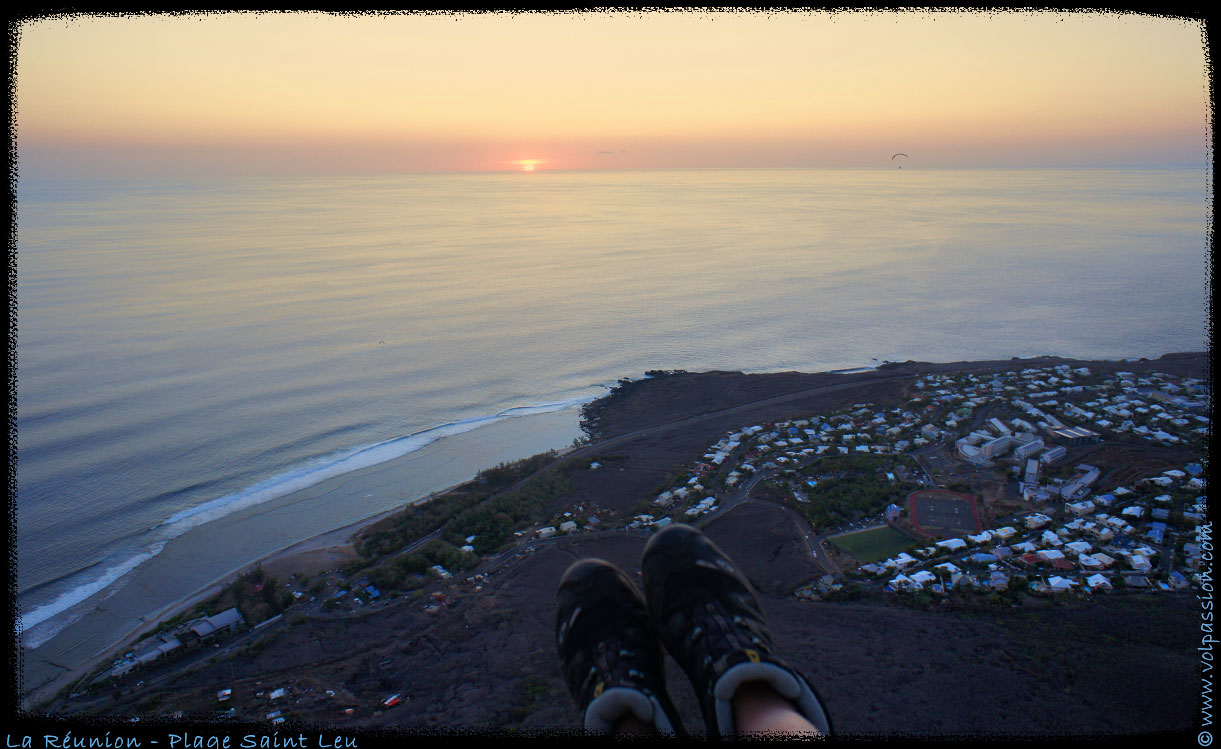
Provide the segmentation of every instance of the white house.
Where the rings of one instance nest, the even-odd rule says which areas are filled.
[[[905,589],[911,587],[917,587],[910,578],[903,574],[901,574],[891,579],[888,584],[892,587],[898,589]]]
[[[1132,554],[1128,556],[1128,562],[1134,570],[1141,572],[1149,572],[1152,568],[1151,562],[1145,557],[1138,554]]]
[[[1111,540],[1114,536],[1112,529],[1102,524],[1096,524],[1091,527],[1087,527],[1084,531],[1099,542],[1104,543]]]
[[[966,548],[966,542],[959,538],[952,538],[935,543],[936,546],[949,551],[957,551]]]
[[[1078,583],[1074,580],[1057,576],[1054,576],[1048,579],[1048,587],[1053,592],[1064,592],[1069,591]]]
[[[1036,513],[1028,516],[1025,520],[1026,529],[1031,530],[1046,526],[1051,523],[1051,518],[1040,513]]]
[[[1092,590],[1111,590],[1112,586],[1107,578],[1101,574],[1096,574],[1089,576],[1086,580],[1086,582]]]
[[[1122,532],[1128,528],[1128,523],[1123,519],[1119,517],[1108,517],[1103,522],[1108,526],[1118,532]]]
[[[896,557],[888,559],[881,563],[886,569],[905,569],[918,561],[904,552]]]
[[[1064,544],[1064,548],[1079,556],[1090,552],[1093,549],[1089,543],[1082,541],[1075,541]]]
[[[1088,569],[1101,569],[1104,565],[1095,557],[1089,554],[1080,554],[1077,559],[1078,564],[1083,568]]]
[[[1095,505],[1092,501],[1086,500],[1079,502],[1065,504],[1065,510],[1071,513],[1077,517],[1082,517],[1095,511]]]

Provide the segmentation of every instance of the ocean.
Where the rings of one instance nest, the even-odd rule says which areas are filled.
[[[123,585],[128,573],[158,558],[167,542],[204,525],[231,518],[350,471],[427,451],[431,467],[451,463],[471,446],[463,434],[507,441],[505,459],[540,445],[489,430],[544,418],[565,441],[576,434],[577,408],[624,377],[642,377],[647,370],[827,371],[901,360],[958,361],[1043,355],[1112,360],[1207,348],[1209,173],[1198,170],[907,170],[702,170],[379,175],[331,177],[19,181],[17,193],[17,403],[16,582],[25,646],[35,649]],[[437,488],[429,481],[303,521],[292,530],[301,537],[381,511]],[[453,476],[479,469],[459,463]]]

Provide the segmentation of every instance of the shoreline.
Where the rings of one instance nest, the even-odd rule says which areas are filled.
[[[264,566],[278,565],[291,570],[296,570],[298,566],[293,562],[307,555],[319,552],[333,552],[350,546],[350,539],[365,529],[402,510],[402,506],[382,511],[372,516],[352,522],[344,526],[319,533],[268,553],[237,570],[219,576],[205,587],[166,605],[158,611],[141,617],[143,624],[102,649],[94,663],[81,667],[77,674],[77,679],[97,668],[107,655],[112,654],[125,643],[136,640],[165,621],[220,593],[226,584],[236,576],[252,569]],[[407,503],[413,504],[446,494],[467,482],[460,482],[436,491]]]
[[[79,668],[76,679],[91,672],[109,655],[114,653],[125,643],[136,640],[165,621],[220,593],[226,584],[246,571],[260,567],[273,569],[267,570],[272,576],[281,577],[299,573],[304,569],[318,566],[305,563],[302,559],[318,554],[333,554],[352,547],[350,539],[385,519],[404,510],[406,505],[384,510],[373,515],[295,542],[270,552],[238,569],[218,577],[205,587],[165,606],[157,612],[141,617],[143,624],[102,649],[93,663]],[[468,483],[471,478],[433,491],[406,504],[412,505],[439,498]],[[574,448],[569,447],[555,450],[559,456],[571,452]],[[273,570],[278,567],[282,571],[278,576]]]
[[[579,407],[573,407],[504,420],[439,440],[411,453],[327,479],[319,483],[201,525],[167,542],[160,553],[137,567],[111,586],[64,613],[79,612],[75,619],[32,649],[24,646],[25,634],[16,636],[23,702],[28,706],[46,702],[64,686],[91,672],[122,646],[172,616],[214,595],[224,583],[254,565],[285,566],[287,560],[338,553],[356,533],[407,506],[441,494],[465,483],[487,467],[554,449],[566,449],[578,434]]]
[[[276,568],[281,579],[309,564],[324,564],[346,550],[351,553],[350,541],[353,536],[405,507],[446,493],[470,480],[478,471],[496,463],[479,464],[459,481],[425,492],[413,498],[404,497],[396,504],[292,540],[194,586],[192,592],[161,604],[153,613],[146,613],[114,635],[113,642],[98,648],[95,640],[91,654],[71,653],[81,663],[32,687],[23,684],[25,702],[38,704],[52,697],[63,686],[93,670],[119,647],[155,627],[162,621],[216,594],[226,582],[250,567]],[[380,464],[360,469],[291,494],[281,507],[250,514],[269,515],[278,510],[299,505],[302,500],[317,502],[329,496],[352,496],[372,486],[387,487],[414,469],[417,452]],[[1043,357],[1021,359],[942,363],[920,362],[889,362],[886,366],[839,374],[844,385],[866,385],[880,373],[888,370],[900,374],[951,369],[982,370],[1031,364]],[[1136,362],[1129,360],[1064,360],[1052,357],[1067,362],[1121,369]],[[236,513],[234,517],[217,520],[215,525],[237,526],[247,513]],[[1156,367],[1158,361],[1172,362],[1177,355],[1168,354],[1159,359],[1147,359],[1141,366]],[[500,423],[509,426],[531,420],[523,418]],[[23,653],[27,662],[38,650],[28,650]],[[380,474],[388,480],[382,484],[375,483]],[[553,445],[549,448],[570,452],[572,447],[557,448]],[[519,457],[525,457],[546,450],[536,450]],[[466,434],[487,437],[492,435],[477,435],[477,431]],[[565,414],[566,410],[549,415]],[[833,374],[825,372],[812,375]]]
[[[145,538],[137,539],[135,547],[113,555],[109,552],[81,569],[65,571],[62,575],[31,584],[20,592],[20,597],[35,596],[37,603],[29,603],[25,619],[32,613],[37,617],[24,627],[28,632],[43,629],[44,622],[56,620],[116,585],[135,568],[151,559],[166,541],[232,514],[253,511],[306,491],[318,484],[356,474],[406,457],[442,440],[448,440],[513,419],[529,418],[572,411],[593,400],[594,395],[505,408],[494,413],[458,418],[392,438],[336,450],[327,455],[279,467],[268,476],[252,479],[250,483],[177,511],[167,518],[149,518]],[[92,574],[95,569],[105,570],[99,575]],[[44,587],[51,591],[49,595],[42,593]],[[441,491],[431,487],[428,492]]]

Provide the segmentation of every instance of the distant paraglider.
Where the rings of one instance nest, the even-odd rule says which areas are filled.
[[[893,162],[895,158],[901,156],[905,158],[906,159],[910,157],[907,154],[903,153],[896,153],[892,155],[891,159]],[[902,168],[900,164],[898,168]]]

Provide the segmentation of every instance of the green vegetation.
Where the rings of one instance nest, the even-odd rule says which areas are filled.
[[[242,647],[240,651],[243,658],[251,658],[259,654],[265,649],[282,634],[282,630],[272,630],[255,639]]]
[[[836,546],[849,554],[863,564],[888,558],[909,548],[912,544],[911,540],[891,527],[887,527],[865,530],[828,539]]]
[[[865,590],[858,584],[848,581],[839,588],[830,590],[823,598],[824,601],[833,602],[846,602],[859,600],[865,597]]]
[[[480,489],[492,492],[500,491],[538,471],[555,460],[559,455],[553,450],[542,453],[511,463],[502,463],[493,468],[484,470],[478,473],[475,482]]]
[[[345,577],[350,577],[356,575],[371,565],[374,560],[362,558],[345,563],[340,569],[342,573]]]
[[[573,489],[574,485],[567,472],[588,462],[562,464],[559,470],[538,470],[555,460],[555,452],[548,452],[482,472],[473,484],[497,491],[521,483],[516,488],[498,493],[459,493],[434,500],[403,514],[391,530],[383,530],[361,542],[357,549],[362,559],[351,563],[353,570],[371,567],[367,573],[369,581],[384,591],[413,590],[423,586],[427,579],[424,575],[432,566],[438,565],[451,572],[467,571],[479,563],[482,556],[500,551],[512,542],[517,529],[538,521],[551,501]],[[409,554],[393,554],[433,531],[440,535]],[[472,535],[474,553],[460,549]]]
[[[518,703],[512,712],[513,718],[518,721],[523,720],[536,711],[551,693],[552,689],[549,683],[544,679],[536,675],[530,675],[520,682],[520,696],[514,701]]]
[[[293,601],[292,594],[281,586],[278,580],[264,572],[260,566],[244,573],[230,583],[220,597],[208,603],[220,608],[225,607],[225,603],[232,601],[231,605],[237,607],[247,623],[253,625],[282,613]]]
[[[361,557],[376,558],[396,551],[444,526],[453,516],[485,499],[488,495],[467,491],[455,491],[436,499],[417,504],[394,518],[394,525],[389,530],[381,530],[369,537],[362,539],[356,548]]]
[[[494,553],[511,539],[513,531],[522,525],[536,520],[550,500],[572,490],[573,484],[566,474],[573,467],[566,462],[559,470],[542,470],[558,457],[553,450],[512,463],[504,464],[481,472],[474,481],[462,489],[414,506],[395,518],[393,523],[358,543],[357,551],[367,563],[395,552],[436,531],[451,545],[464,545],[466,536],[477,536],[473,544],[478,554]],[[505,490],[533,474],[525,483],[510,491]]]
[[[464,571],[475,566],[481,560],[477,554],[466,552],[444,541],[435,540],[428,543],[413,553],[396,557],[372,569],[368,574],[369,581],[384,592],[396,590],[412,590],[423,586],[427,579],[425,575],[432,566],[438,565],[450,572]]]
[[[519,618],[516,612],[510,607],[502,607],[493,610],[490,617],[494,626],[498,626],[502,624],[514,622]]]
[[[442,528],[442,535],[455,540],[461,540],[472,535],[476,536],[473,545],[478,554],[488,554],[500,550],[502,546],[513,538],[512,534],[518,527],[538,520],[551,500],[571,491],[575,486],[564,470],[540,472],[517,489],[492,497],[453,516]]]
[[[809,502],[799,506],[816,530],[880,513],[890,503],[897,503],[910,492],[920,487],[911,481],[890,481],[883,474],[910,459],[903,457],[860,454],[825,457],[803,473],[817,479],[816,485],[805,489]]]

